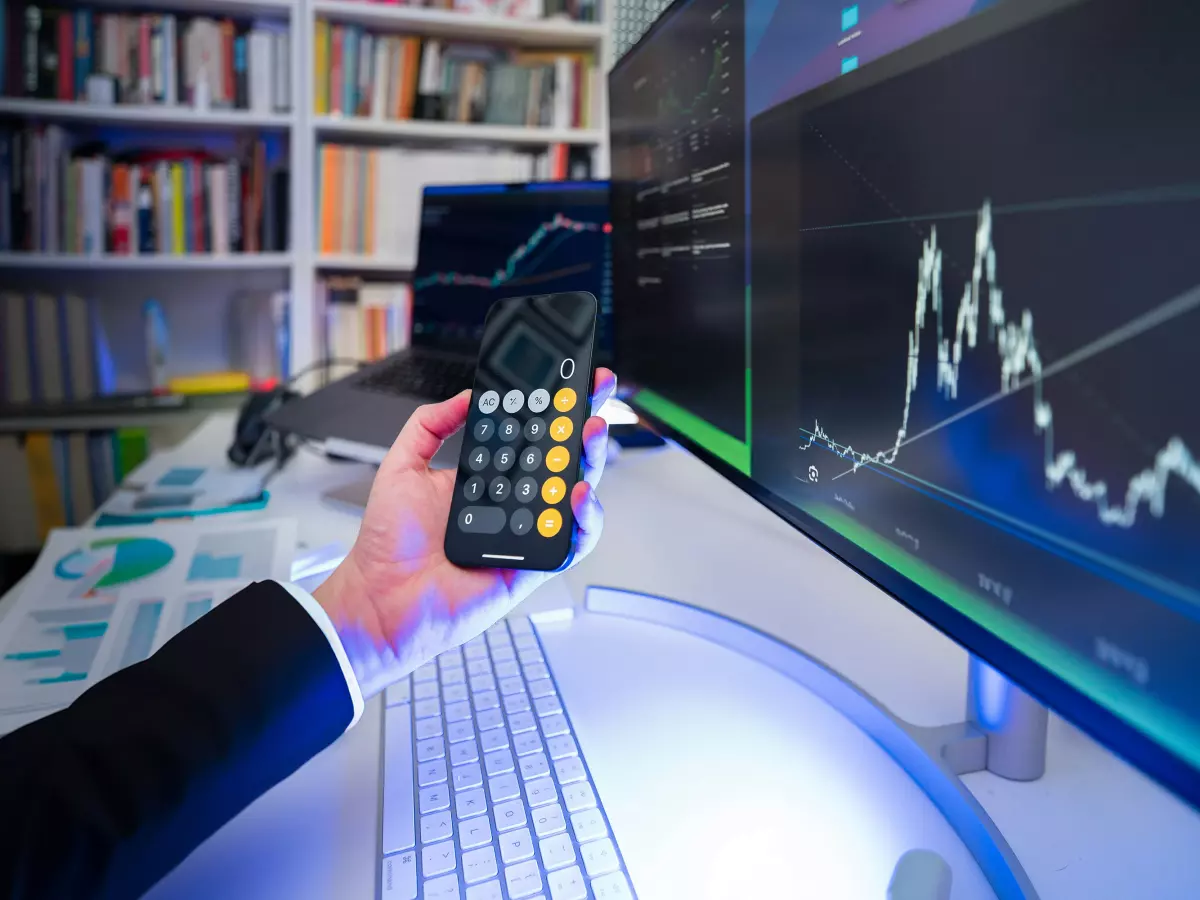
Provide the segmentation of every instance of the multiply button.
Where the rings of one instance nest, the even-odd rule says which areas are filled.
[[[560,513],[554,509],[546,509],[541,512],[537,521],[538,532],[544,537],[549,538],[557,534],[561,527],[562,523],[562,518]],[[499,509],[494,506],[492,509]]]
[[[544,501],[549,504],[555,504],[561,500],[565,494],[565,484],[562,478],[556,476],[548,479],[543,485],[541,493]]]
[[[558,473],[564,470],[567,466],[570,460],[570,455],[568,450],[562,446],[554,446],[547,452],[545,460],[547,468],[552,472]]]
[[[573,424],[569,418],[565,416],[561,416],[553,420],[551,427],[551,436],[553,440],[561,442],[567,440],[573,432]]]
[[[541,413],[547,408],[550,402],[549,392],[544,389],[537,389],[531,393],[528,399],[528,406],[531,411],[535,413]]]
[[[557,392],[554,398],[554,408],[560,412],[568,412],[575,406],[576,400],[576,394],[574,390],[568,387],[564,387]]]
[[[505,394],[503,401],[503,407],[506,412],[510,413],[515,413],[520,410],[524,402],[524,397],[521,391],[516,389],[512,389]]]

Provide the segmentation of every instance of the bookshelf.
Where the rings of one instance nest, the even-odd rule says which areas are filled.
[[[607,141],[606,133],[597,129],[574,129],[493,125],[430,121],[390,121],[350,117],[314,116],[312,125],[320,138],[338,139],[360,143],[393,143],[401,141],[481,143],[522,147],[542,147],[555,143],[596,146]]]
[[[185,254],[95,255],[60,253],[0,253],[0,270],[57,270],[108,271],[113,272],[179,270],[232,271],[290,269],[294,259],[290,253],[253,253],[220,255],[204,253]]]
[[[183,106],[117,104],[113,105],[3,97],[0,101],[0,116],[7,118],[16,117],[40,122],[121,125],[159,129],[202,131],[218,129],[243,129],[259,131],[286,131],[294,124],[294,115],[287,113],[255,113],[250,111],[217,109],[202,111]]]
[[[379,273],[403,275],[409,275],[415,267],[415,260],[396,257],[376,257],[354,254],[317,254],[315,266],[318,271],[365,273]]]

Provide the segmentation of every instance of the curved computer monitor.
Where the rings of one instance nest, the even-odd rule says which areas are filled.
[[[1200,804],[1200,312],[1200,120],[1188,112],[1200,105],[1200,3],[1163,0],[1150,16],[1140,0],[1007,0],[987,3],[820,0],[680,0],[610,74],[617,358],[636,407],[766,505],[975,654],[1192,804]]]

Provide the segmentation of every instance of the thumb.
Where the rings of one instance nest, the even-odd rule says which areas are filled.
[[[457,395],[443,402],[419,406],[407,421],[388,453],[388,461],[391,465],[407,468],[426,467],[446,438],[450,437],[465,424],[471,393],[466,389]]]

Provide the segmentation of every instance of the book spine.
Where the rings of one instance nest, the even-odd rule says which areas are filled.
[[[93,63],[92,30],[92,13],[88,10],[77,10],[74,17],[74,48],[75,60],[73,70],[74,77],[73,98],[80,101],[86,97],[87,80],[92,71]]]
[[[313,74],[314,106],[314,113],[318,115],[324,115],[329,113],[330,59],[330,29],[329,22],[324,19],[318,19],[315,24],[314,33],[314,70]]]
[[[70,101],[74,99],[74,61],[75,57],[73,36],[74,28],[74,16],[64,13],[59,16],[57,23],[58,31],[58,79],[56,95],[56,99],[63,101]]]

